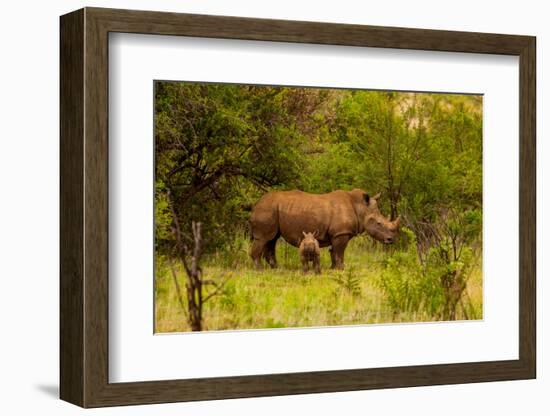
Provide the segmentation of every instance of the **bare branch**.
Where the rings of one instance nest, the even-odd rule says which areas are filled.
[[[213,282],[214,285],[216,285],[215,289],[209,294],[204,298],[203,303],[204,303],[221,292],[227,283],[231,278],[231,275],[227,275],[225,279],[220,283],[219,284],[215,282],[211,281],[208,282]]]

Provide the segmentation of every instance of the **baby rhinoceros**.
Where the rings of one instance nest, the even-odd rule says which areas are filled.
[[[320,250],[319,243],[316,238],[317,231],[314,233],[307,233],[303,231],[303,238],[299,244],[299,251],[304,274],[308,271],[309,266],[309,262],[312,262],[315,273],[319,274],[321,272],[320,267]]]

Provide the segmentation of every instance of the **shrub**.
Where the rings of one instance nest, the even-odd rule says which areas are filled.
[[[334,279],[340,289],[351,295],[358,298],[361,294],[360,280],[356,273],[354,268],[350,266],[346,271],[337,275]]]
[[[403,227],[401,231],[408,243],[401,251],[393,253],[385,262],[379,281],[379,285],[386,295],[387,301],[395,314],[406,312],[419,313],[431,319],[455,320],[457,307],[460,303],[464,315],[468,320],[466,308],[462,302],[462,296],[466,287],[468,278],[475,263],[475,256],[470,244],[479,235],[480,225],[480,214],[467,211],[461,214],[448,212],[441,216],[441,222],[431,226],[430,232],[432,236],[428,243],[418,244],[415,234],[408,228]]]
[[[430,316],[434,316],[440,308],[443,298],[443,292],[435,273],[429,273],[420,261],[417,252],[415,234],[409,229],[403,226],[401,233],[406,236],[409,243],[405,250],[392,254],[385,262],[385,266],[381,274],[379,283],[386,296],[388,302],[395,313],[404,312],[424,312]]]

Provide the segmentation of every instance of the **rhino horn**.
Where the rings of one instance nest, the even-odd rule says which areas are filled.
[[[398,228],[400,226],[401,220],[399,215],[393,222],[394,228]]]

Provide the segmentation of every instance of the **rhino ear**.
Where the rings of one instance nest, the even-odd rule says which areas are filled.
[[[305,231],[302,231],[304,237],[306,237],[306,235]]]
[[[366,193],[364,193],[364,199],[366,204],[368,205],[370,200],[370,196]]]

